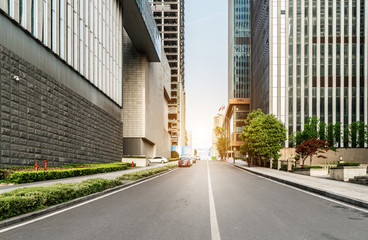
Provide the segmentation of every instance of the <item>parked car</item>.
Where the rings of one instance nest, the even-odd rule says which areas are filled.
[[[190,157],[181,157],[178,162],[178,166],[181,167],[186,167],[184,166],[188,167],[192,166],[192,162]]]
[[[150,164],[151,163],[163,163],[161,164],[169,162],[168,159],[167,159],[164,157],[159,156],[157,157],[153,157],[155,158],[148,159],[148,163]]]

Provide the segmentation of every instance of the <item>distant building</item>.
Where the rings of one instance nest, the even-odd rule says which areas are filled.
[[[146,84],[147,96],[155,99],[147,111],[149,116],[159,116],[167,114],[167,102],[170,98],[169,84],[164,83],[169,77],[168,64],[161,50],[161,39],[148,4],[145,0],[79,1],[65,0],[0,1],[0,22],[2,34],[0,34],[0,72],[1,133],[0,137],[1,151],[1,165],[30,165],[42,160],[48,160],[50,164],[106,162],[120,162],[123,154],[123,128],[130,126],[123,121],[123,112],[124,100],[123,96],[125,69],[124,55],[123,51],[127,33],[135,51],[140,52],[139,58],[144,58],[148,67],[149,83],[152,89]],[[160,133],[150,133],[149,141],[156,142],[168,131],[162,124],[167,124],[162,116],[154,123],[155,127],[160,126]],[[148,121],[146,125],[153,126]],[[137,83],[136,90],[140,88]]]
[[[214,117],[213,122],[213,129],[217,127],[222,127],[225,121],[224,122],[225,118],[224,115],[218,115]],[[219,154],[217,150],[216,145],[217,139],[215,133],[214,135],[214,131],[212,131],[212,142],[211,155],[212,157],[216,157],[220,155]]]
[[[250,0],[239,1],[229,0],[228,17],[229,15],[228,52],[228,94],[229,100],[226,112],[226,118],[224,126],[228,126],[229,132],[229,136],[231,140],[230,147],[233,152],[233,156],[240,156],[240,146],[245,143],[240,139],[240,135],[243,130],[244,125],[244,121],[250,111],[251,97],[251,76],[250,72],[251,62],[251,43],[250,39],[251,35],[250,30]]]
[[[342,122],[343,127],[355,121],[361,121],[368,122],[368,17],[368,1],[361,0],[351,1],[333,0],[307,1],[268,0],[262,1],[252,0],[252,80],[252,95],[251,99],[252,109],[260,108],[266,113],[272,113],[285,124],[289,134],[298,130],[302,130],[309,116],[316,116],[326,123]]]
[[[149,0],[157,26],[163,40],[164,50],[167,56],[171,70],[171,99],[169,103],[169,112],[168,116],[169,120],[168,126],[171,136],[172,146],[183,146],[187,144],[185,117],[186,112],[185,105],[186,105],[185,101],[184,60],[184,0],[179,0],[175,1],[169,0]]]
[[[192,131],[187,131],[187,135],[186,133],[187,139],[187,146],[189,146],[193,147],[192,135]]]

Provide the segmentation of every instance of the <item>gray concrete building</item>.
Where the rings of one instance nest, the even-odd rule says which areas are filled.
[[[136,49],[132,43],[127,33],[124,30],[123,55],[123,106],[123,119],[124,127],[123,131],[124,141],[124,155],[144,156],[148,157],[163,156],[169,158],[171,149],[171,138],[168,127],[168,110],[169,106],[171,85],[170,80],[170,68],[164,51],[162,49],[161,62],[156,63],[148,61],[147,57]]]
[[[267,113],[272,113],[284,123],[290,133],[303,129],[305,123],[309,116],[316,116],[326,123],[342,122],[345,126],[355,121],[362,121],[367,122],[368,118],[368,17],[368,2],[363,0],[338,0],[334,1],[330,0],[313,1],[309,0],[274,0],[258,1],[252,0],[252,80],[252,109],[260,108]]]
[[[184,76],[184,0],[149,0],[157,26],[160,32],[163,42],[164,50],[167,56],[171,70],[171,99],[169,103],[169,116],[168,114],[169,121],[168,126],[171,136],[172,145],[176,150],[176,147],[187,144],[185,120],[185,99]]]
[[[145,55],[148,63],[161,62],[161,39],[149,8],[144,8],[145,0],[103,1],[81,0],[37,0],[27,1],[15,0],[13,1],[0,1],[0,73],[1,133],[0,137],[1,149],[1,165],[18,164],[28,165],[40,160],[48,160],[50,164],[106,162],[120,161],[123,154],[123,32],[127,32],[132,43],[137,51]]]

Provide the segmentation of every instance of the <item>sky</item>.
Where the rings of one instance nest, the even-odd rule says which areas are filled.
[[[228,90],[227,77],[228,56],[227,34],[228,22],[227,17],[228,1],[220,0],[185,0],[185,80],[186,102],[186,129],[192,132],[193,148],[209,148],[212,144],[213,117],[217,115],[219,108],[227,105]]]

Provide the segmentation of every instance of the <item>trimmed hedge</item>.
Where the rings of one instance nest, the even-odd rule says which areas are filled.
[[[299,170],[314,169],[321,169],[324,167],[320,166],[305,166],[301,167],[292,169],[295,170]]]
[[[168,170],[177,166],[175,163],[161,167],[153,168],[123,175],[114,180],[100,179],[102,178],[86,180],[80,183],[70,184],[56,184],[45,187],[31,187],[21,188],[8,192],[0,194],[0,220],[6,219],[58,204],[101,191],[121,185],[121,180],[136,180]]]
[[[80,183],[72,184],[57,184],[46,187],[32,187],[17,189],[13,191],[0,194],[0,220],[8,219],[9,218],[41,209],[64,202],[98,192],[120,185],[121,185],[121,182],[117,180],[95,179],[90,179]]]
[[[21,172],[23,171],[12,173],[6,180],[6,181],[19,184],[20,183],[28,183],[38,181],[42,181],[56,179],[72,177],[89,175],[108,172],[124,170],[131,166],[131,163],[115,163],[111,164],[99,164],[98,167],[82,168],[76,168],[63,170],[39,171]]]
[[[360,166],[360,163],[358,162],[346,162],[342,163],[338,163],[337,165],[338,167],[343,166]]]
[[[171,158],[179,158],[180,157],[178,152],[174,151],[171,151]]]
[[[169,158],[168,161],[176,161],[180,159],[181,158]]]
[[[175,164],[168,164],[170,165],[166,165],[166,166],[149,169],[139,171],[122,175],[123,176],[116,178],[119,180],[126,180],[133,181],[146,177],[171,169],[177,167],[177,165]]]

